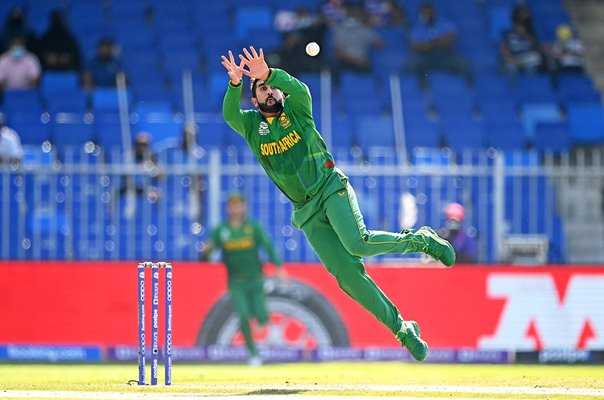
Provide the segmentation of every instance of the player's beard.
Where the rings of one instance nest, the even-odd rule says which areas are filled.
[[[258,106],[261,111],[267,113],[276,113],[281,111],[283,107],[283,102],[282,100],[278,100],[273,97],[269,97],[269,98],[273,98],[274,102],[274,103],[270,106],[265,103],[258,103]],[[267,100],[268,102],[268,97]]]

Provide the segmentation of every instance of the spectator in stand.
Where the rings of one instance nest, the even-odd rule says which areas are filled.
[[[42,65],[43,71],[80,71],[81,63],[80,52],[78,42],[71,32],[63,15],[59,10],[53,10],[50,15],[50,26],[40,39],[38,43],[38,52]]]
[[[126,219],[130,219],[134,216],[136,209],[136,197],[144,197],[150,202],[154,203],[158,201],[160,197],[160,192],[157,185],[160,177],[160,173],[156,154],[152,148],[152,137],[148,132],[143,131],[136,133],[132,149],[133,162],[137,167],[137,173],[133,175],[131,174],[126,174],[123,179],[119,191],[119,195],[125,195],[126,202],[123,214]]]
[[[369,19],[370,24],[375,27],[398,26],[406,26],[406,16],[404,11],[400,5],[398,4],[396,0],[364,0],[364,7]]]
[[[302,73],[313,72],[319,72],[321,69],[321,58],[317,57],[309,57],[305,52],[305,47],[308,42],[300,32],[294,31],[283,33],[283,42],[282,46],[269,54],[267,54],[267,58],[275,67],[287,70],[295,77]]]
[[[437,18],[436,11],[433,4],[424,2],[420,8],[419,20],[412,30],[410,37],[411,48],[414,53],[405,67],[406,71],[417,76],[420,84],[423,88],[427,87],[426,75],[430,72],[438,70],[463,75],[468,85],[472,85],[472,72],[468,61],[458,54],[455,49],[455,44],[457,37],[457,29],[453,23],[443,18]]]
[[[123,71],[123,66],[121,60],[118,56],[118,51],[117,47],[111,39],[107,38],[102,38],[99,42],[95,56],[87,63],[83,78],[83,84],[89,91],[96,87],[115,87],[117,74]]]
[[[0,113],[0,164],[5,163],[12,163],[19,164],[22,158],[24,151],[19,135],[15,130],[5,125],[4,120],[4,116]]]
[[[564,24],[557,26],[556,35],[556,41],[550,46],[548,46],[547,51],[552,60],[552,68],[558,73],[584,73],[584,50],[582,42],[579,38],[575,36],[571,26]]]
[[[458,263],[473,263],[477,261],[478,252],[477,241],[477,234],[476,229],[472,226],[467,226],[464,224],[465,212],[464,206],[458,203],[449,203],[444,209],[445,222],[444,226],[438,231],[439,236],[449,241],[455,250]]]
[[[41,75],[41,67],[38,58],[32,53],[27,50],[24,38],[14,36],[11,40],[9,49],[0,56],[0,90],[22,90],[33,89],[38,86]]]
[[[11,41],[14,37],[19,37],[25,39],[25,46],[29,49],[33,51],[36,49],[36,39],[35,35],[28,25],[27,26],[25,11],[21,6],[14,6],[7,16],[3,29],[0,35],[0,52],[4,52],[9,48]]]
[[[322,65],[322,54],[316,57],[309,57],[305,52],[306,44],[310,42],[317,42],[321,47],[325,31],[325,26],[322,20],[319,16],[312,14],[304,7],[300,7],[295,11],[290,11],[284,10],[278,11],[275,17],[275,28],[283,34],[283,43],[281,47],[266,55],[268,60],[276,67],[287,70],[295,76],[301,73],[310,72],[320,72]]]
[[[510,77],[513,80],[518,73],[534,73],[545,69],[545,63],[540,44],[534,32],[532,15],[529,9],[525,6],[519,6],[514,9],[512,16],[512,29],[504,33],[500,46],[500,53],[504,70]]]
[[[369,73],[372,71],[371,56],[370,51],[374,48],[382,47],[384,43],[382,38],[379,35],[369,24],[363,8],[355,4],[349,4],[346,9],[346,18],[341,22],[334,26],[333,31],[333,43],[335,58],[334,73],[338,74],[343,71],[349,71],[361,73]],[[337,82],[337,74],[335,78]]]
[[[327,2],[322,6],[321,11],[321,16],[324,23],[329,27],[333,27],[342,22],[343,22],[346,17],[346,11],[344,3],[344,0],[327,0]]]

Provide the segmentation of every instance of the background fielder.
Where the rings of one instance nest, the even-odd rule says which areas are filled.
[[[250,365],[261,365],[261,360],[251,332],[250,320],[255,318],[260,326],[268,323],[269,318],[263,286],[264,282],[263,266],[259,254],[261,247],[265,250],[271,262],[277,267],[278,275],[281,279],[284,275],[281,261],[264,229],[256,222],[247,217],[245,200],[240,194],[235,193],[230,195],[227,201],[227,220],[221,223],[213,229],[210,240],[206,244],[201,255],[202,260],[207,260],[213,249],[220,249],[222,253],[222,258],[227,270],[229,296],[235,310],[239,316],[240,328],[244,338],[246,347],[250,354]]]

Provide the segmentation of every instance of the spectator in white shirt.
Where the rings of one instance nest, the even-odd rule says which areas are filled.
[[[22,144],[19,136],[15,130],[9,127],[4,124],[4,118],[0,113],[0,164],[5,163],[16,163],[21,161],[24,152]]]

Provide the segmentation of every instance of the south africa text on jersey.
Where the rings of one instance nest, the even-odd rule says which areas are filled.
[[[279,154],[283,153],[291,148],[301,140],[300,135],[294,130],[279,140],[274,142],[266,143],[261,143],[260,146],[261,154],[264,156]]]

